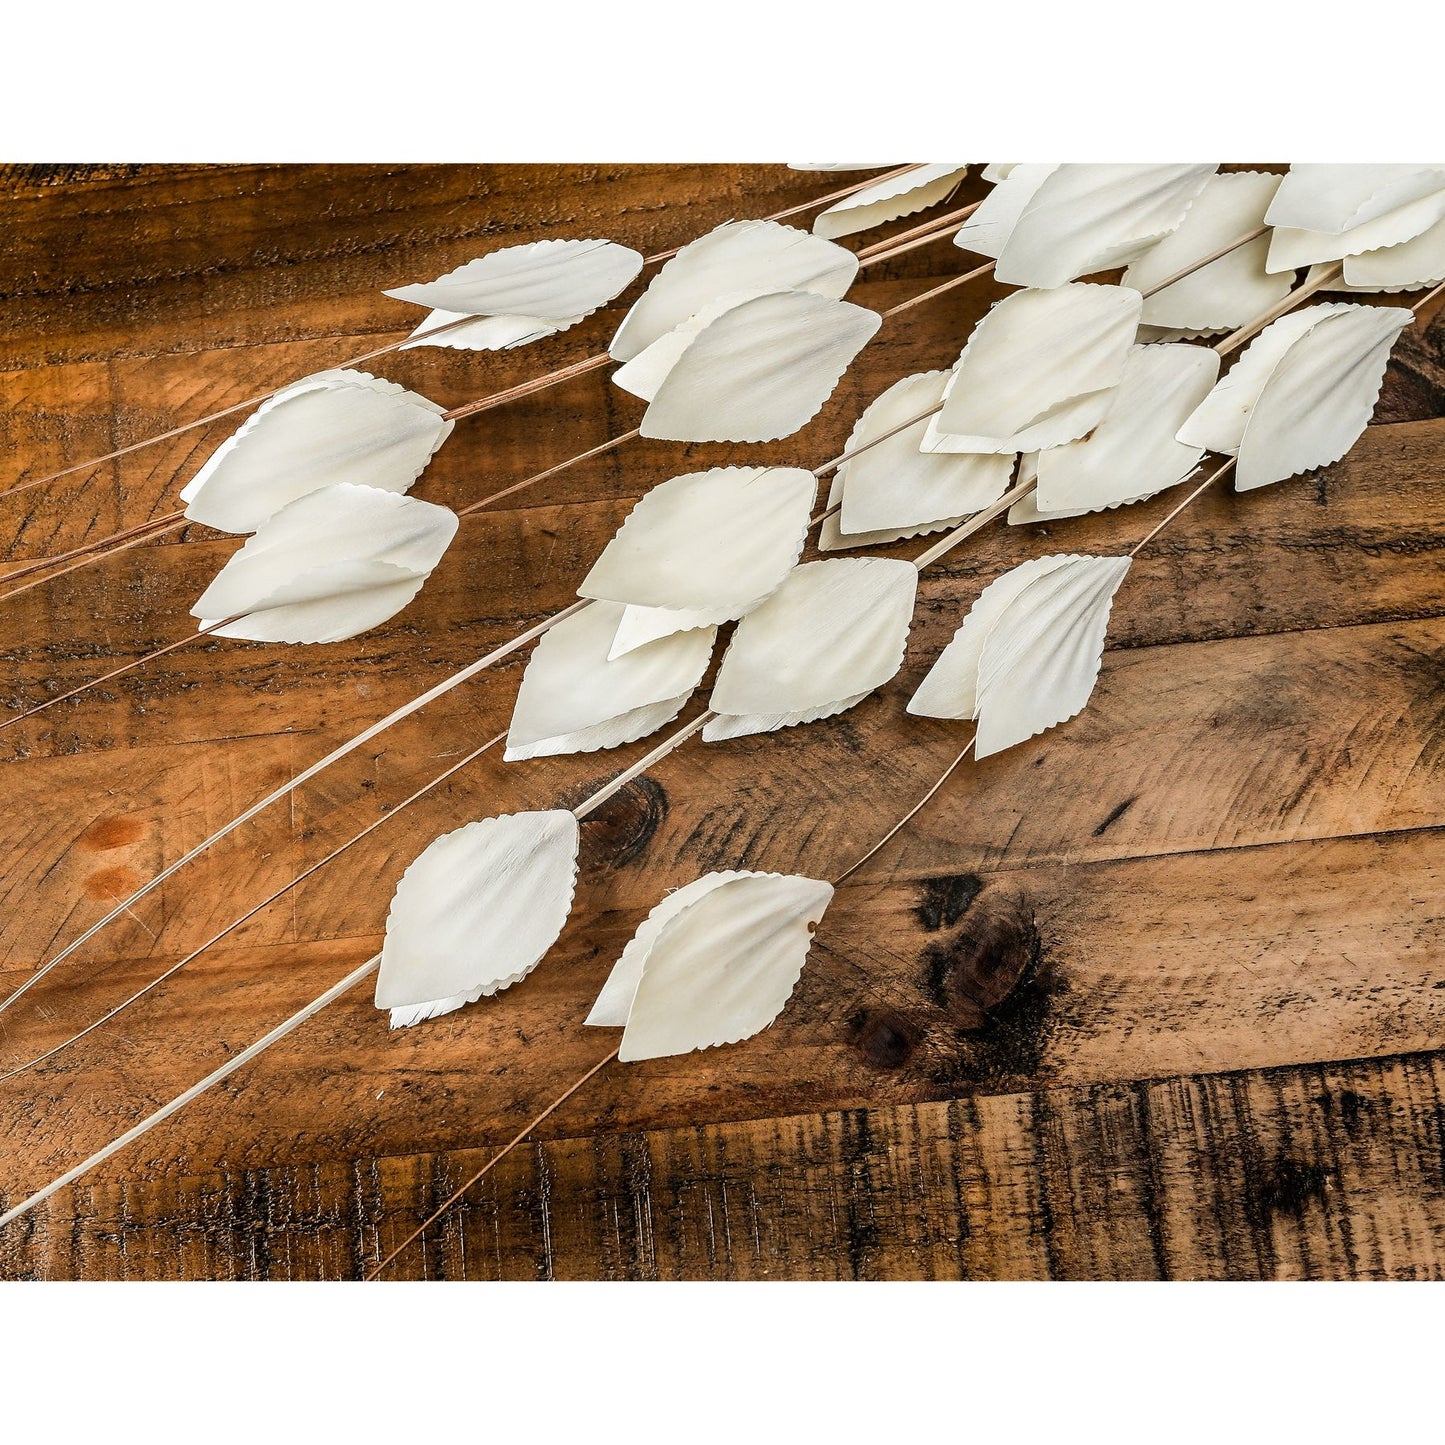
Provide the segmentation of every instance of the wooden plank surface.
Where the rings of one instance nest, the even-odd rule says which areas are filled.
[[[795,997],[772,1030],[729,1050],[608,1070],[399,1269],[416,1277],[1433,1277],[1442,1269],[1437,1054],[1445,1034],[1442,814],[1445,321],[1401,342],[1371,429],[1342,464],[1263,493],[1207,495],[1142,556],[1117,598],[1099,690],[1076,722],[959,774],[921,819],[838,893]],[[800,731],[682,750],[586,823],[577,911],[546,966],[498,1000],[392,1036],[362,989],[0,1241],[0,1273],[28,1277],[352,1277],[609,1046],[578,1024],[623,942],[663,891],[718,866],[838,871],[882,834],[958,750],[957,728],[905,717],[901,704],[985,582],[1029,555],[1127,548],[1173,504],[1166,499],[1040,530],[997,526],[926,574],[903,675],[852,713]],[[5,174],[0,199],[0,434],[15,477],[38,475],[390,340],[410,319],[378,291],[513,241],[595,233],[657,251],[733,215],[765,214],[838,183],[773,167],[141,168]],[[206,641],[0,734],[0,989],[6,992],[137,884],[334,743],[561,605],[638,494],[675,472],[757,457],[812,466],[837,452],[865,401],[902,374],[947,363],[1000,287],[978,282],[886,325],[816,421],[791,441],[760,448],[634,443],[471,518],[420,599],[385,627],[352,642],[308,650]],[[0,1197],[20,1198],[213,1067],[374,951],[395,877],[433,836],[474,816],[577,799],[648,746],[509,766],[490,754],[237,932],[143,1004],[47,1067],[0,1084]],[[0,1020],[0,1070],[80,1028],[504,725],[525,655],[450,695],[259,819],[144,901]],[[236,543],[198,527],[25,593],[0,615],[0,720],[191,630],[186,609]],[[416,494],[461,505],[634,426],[640,407],[596,375],[458,426]],[[0,566],[14,568],[166,511],[228,422],[83,475],[0,500]],[[539,346],[491,356],[411,351],[375,369],[450,405],[592,353],[615,324],[615,309]],[[854,298],[885,307],[968,265],[946,244],[863,273]]]

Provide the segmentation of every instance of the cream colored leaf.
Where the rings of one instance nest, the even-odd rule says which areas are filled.
[[[555,942],[570,914],[577,872],[578,824],[572,812],[557,810],[506,815],[470,823],[433,841],[409,867],[397,886],[388,916],[375,997],[377,1007],[393,1009],[391,1027],[407,1026],[503,990],[528,975]]]
[[[1138,292],[1123,287],[1075,283],[1048,290],[1021,290],[999,301],[976,325],[948,381],[942,412],[930,420],[922,445],[926,451],[985,452],[1003,453],[1040,450],[1077,439],[1097,425],[1107,408],[1111,389],[1119,382],[1137,329],[1142,300]]]
[[[1281,228],[1273,230],[1266,266],[1270,272],[1291,272],[1306,266],[1350,257],[1369,251],[1404,243],[1445,219],[1445,187],[1340,234]]]
[[[831,482],[827,504],[829,510],[820,525],[817,545],[821,553],[882,545],[904,539],[947,530],[965,520],[965,514],[931,523],[895,529],[888,529],[843,535],[839,525],[840,511],[831,510],[840,506],[843,496],[843,485],[835,473]]]
[[[727,312],[761,295],[774,294],[767,289],[732,293],[709,302],[696,313],[659,338],[617,369],[611,377],[614,384],[645,401],[651,402],[673,368],[696,339],[709,325]]]
[[[662,930],[671,919],[719,885],[723,879],[741,875],[711,873],[669,892],[641,923],[611,971],[588,1016],[584,1021],[584,1026],[625,1028],[646,959]]]
[[[588,1022],[611,1023],[627,999],[626,1024],[618,1056],[623,1062],[670,1056],[749,1039],[774,1021],[791,996],[806,960],[814,929],[823,917],[834,891],[829,883],[794,875],[731,871],[705,877],[678,895],[665,899],[639,929],[629,956],[626,951],[598,1005],[605,1015]]]
[[[1338,459],[1360,434],[1372,411],[1385,361],[1397,331],[1411,319],[1404,308],[1370,308],[1348,303],[1320,303],[1283,316],[1263,330],[1177,433],[1181,442],[1240,457],[1235,486],[1244,491]],[[1280,382],[1266,425],[1255,433],[1255,445],[1247,463],[1241,449],[1256,410],[1279,376]],[[1312,405],[1320,410],[1307,418],[1301,409]],[[1299,463],[1278,475],[1271,475],[1290,462]],[[1292,440],[1281,428],[1298,427]]]
[[[1036,505],[1041,514],[1100,510],[1151,495],[1180,483],[1196,468],[1204,449],[1179,442],[1175,435],[1209,393],[1219,372],[1220,358],[1211,348],[1179,344],[1133,347],[1100,423],[1087,438],[1038,453]]]
[[[1271,373],[1247,421],[1239,451],[1235,479],[1236,490],[1244,491],[1267,485],[1338,460],[1350,449],[1367,425],[1376,403],[1391,349],[1401,329],[1414,319],[1408,308],[1342,305],[1323,317],[1285,355]]]
[[[1034,559],[1010,570],[985,589],[910,701],[907,710],[915,715],[978,720],[974,755],[982,759],[1075,716],[1087,702],[1096,681],[1113,596],[1129,568],[1129,558],[1064,555]]]
[[[447,312],[481,316],[542,318],[558,321],[589,314],[612,299],[636,277],[644,261],[640,253],[604,239],[547,240],[505,248],[471,261],[433,280],[388,290],[384,295]]]
[[[814,235],[835,238],[870,229],[912,214],[943,201],[967,175],[967,167],[955,164],[929,164],[871,186],[846,197],[819,213],[813,224]]]
[[[579,596],[629,605],[611,651],[612,657],[672,631],[713,625],[743,616],[780,586],[801,555],[818,486],[813,474],[797,467],[722,467],[675,477],[654,488],[640,500],[579,587]]]
[[[1145,294],[1142,323],[1180,334],[1195,335],[1234,330],[1272,308],[1290,290],[1290,276],[1269,274],[1265,268],[1270,241],[1264,234],[1156,292],[1158,284],[1260,225],[1280,182],[1280,177],[1258,171],[1211,175],[1176,230],[1156,243],[1126,269],[1122,283]]]
[[[981,173],[981,178],[991,184],[996,184],[1006,179],[1017,167],[1017,163],[990,163],[984,167]]]
[[[1034,581],[1060,568],[1068,559],[1063,556],[1048,556],[1027,561],[1000,575],[983,589],[954,635],[934,663],[907,704],[907,711],[914,715],[972,721],[978,717],[978,667],[989,635],[1006,615],[1021,593]]]
[[[1290,312],[1270,324],[1247,346],[1236,363],[1221,378],[1176,434],[1181,443],[1228,455],[1236,454],[1251,412],[1275,368],[1293,345],[1326,315],[1334,313],[1347,303],[1321,303]]]
[[[1130,568],[1130,558],[1069,556],[1063,566],[1043,574],[1024,588],[986,639],[978,667],[978,723],[974,752],[980,760],[1074,717],[1086,705],[1097,680],[1113,596]]]
[[[1026,204],[997,259],[995,278],[1008,284],[1045,288],[1060,286],[1076,277],[1110,269],[1135,259],[1153,243],[1179,226],[1188,208],[1217,165],[1063,164],[1046,177]]]
[[[338,483],[303,496],[272,516],[227,563],[191,610],[205,628],[226,617],[239,618],[213,635],[261,641],[311,643],[339,641],[375,627],[400,611],[417,594],[455,534],[459,519],[447,508],[369,487]]]
[[[1019,164],[1011,167],[1007,175],[1001,178],[975,211],[955,234],[953,243],[962,249],[997,259],[1007,243],[1025,208],[1048,177],[1059,168],[1057,164]]]
[[[1087,515],[1098,508],[1083,506],[1051,510],[1046,513],[1040,510],[1037,504],[1037,491],[1028,493],[1012,504],[1007,515],[1009,525],[1045,524],[1069,518]],[[1037,463],[1040,453],[1031,453],[1020,458],[1018,484],[1037,480]],[[1146,500],[1156,493],[1143,492],[1107,504],[1108,510]]]
[[[715,627],[722,621],[728,620],[717,616],[716,610],[702,609],[670,609],[626,604],[609,651],[609,659],[614,659],[656,640],[678,633],[705,627]]]
[[[1392,291],[1420,289],[1437,285],[1445,276],[1445,220],[1441,220],[1409,240],[1393,246],[1369,251],[1344,259],[1344,279],[1347,285],[1369,291]]]
[[[1012,526],[1030,525],[1053,522],[1079,516],[1087,515],[1092,508],[1075,508],[1046,513],[1040,511],[1037,505],[1036,493],[1029,493],[1012,504],[1007,514],[1007,523]],[[1131,500],[1143,500],[1146,498],[1130,499]]]
[[[1271,226],[1338,234],[1351,230],[1445,187],[1445,167],[1403,164],[1315,163],[1292,165],[1264,217]]]
[[[924,414],[940,404],[950,371],[932,371],[905,378],[885,390],[862,414],[843,448],[845,453],[859,451],[835,472],[834,491],[842,499],[837,528],[843,546],[861,545],[849,538],[883,531],[900,537],[945,524],[950,518],[978,512],[998,499],[1008,487],[1013,459],[1011,454],[924,453],[918,450],[929,421]],[[922,419],[887,436],[915,416]]]
[[[878,329],[882,319],[872,311],[800,290],[764,295],[734,307],[705,327],[670,369],[641,421],[642,436],[667,440],[757,442],[775,440],[796,432],[816,415],[836,387],[848,365]]]
[[[712,742],[759,734],[820,721],[847,711],[868,697],[872,689],[864,691],[821,704],[791,711],[721,715],[706,724],[703,733],[704,741]]]
[[[725,656],[709,704],[721,717],[704,727],[704,740],[764,731],[829,715],[854,704],[895,675],[902,663],[916,590],[917,571],[911,563],[875,558],[827,560],[800,565],[770,598],[738,624]]]
[[[551,628],[542,636],[526,668],[513,714],[505,755],[507,761],[616,747],[650,734],[677,716],[707,669],[717,629],[710,627],[679,633],[609,660],[609,652],[624,610],[622,603],[595,602]]]
[[[412,338],[402,345],[401,350],[430,346],[473,351],[490,351],[518,347],[563,331],[585,319],[583,315],[559,319],[513,316],[484,316],[468,319],[467,314],[433,309],[412,333]]]
[[[721,297],[800,289],[840,300],[856,277],[859,263],[855,252],[804,231],[772,221],[730,221],[686,246],[664,266],[625,317],[608,350],[616,361],[627,361]]]
[[[233,435],[226,439],[180,493],[190,519],[227,532],[250,533],[287,504],[332,483],[349,482],[398,493],[407,492],[455,425],[442,416],[443,408],[413,392],[360,371],[331,370],[305,378],[268,399]]]

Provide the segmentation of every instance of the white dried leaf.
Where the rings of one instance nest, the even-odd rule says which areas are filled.
[[[704,728],[704,740],[711,742],[759,734],[821,721],[849,710],[869,696],[871,689],[821,704],[793,711],[723,715],[709,722]]]
[[[712,873],[667,893],[642,922],[616,962],[584,1023],[585,1026],[625,1028],[646,959],[662,930],[671,919],[716,887],[721,879],[741,875]]]
[[[870,229],[912,214],[943,201],[967,175],[967,167],[955,164],[927,164],[906,173],[877,183],[842,199],[817,215],[813,227],[814,235],[835,238]]]
[[[714,321],[736,307],[759,296],[772,294],[771,288],[731,293],[709,302],[696,313],[653,342],[614,371],[611,380],[620,388],[650,403],[671,371],[694,340]]]
[[[828,716],[852,706],[895,675],[903,659],[916,590],[917,571],[912,563],[873,558],[827,560],[800,565],[770,598],[740,622],[726,652],[709,704],[719,716],[704,727],[705,741],[762,732]]]
[[[760,296],[732,308],[706,326],[684,350],[659,387],[640,424],[642,436],[664,440],[756,442],[776,440],[796,432],[819,412],[850,363],[881,325],[881,318],[872,311],[801,290]]]
[[[1180,442],[1239,457],[1235,480],[1237,490],[1250,490],[1339,459],[1357,439],[1373,410],[1390,349],[1400,329],[1413,319],[1407,308],[1367,307],[1349,303],[1320,303],[1280,317],[1262,332],[1178,431]],[[1265,418],[1256,426],[1255,419],[1263,405]]]
[[[239,618],[212,635],[268,642],[317,643],[338,641],[362,633],[392,617],[412,600],[444,553],[459,525],[456,515],[446,508],[371,487],[337,483],[304,496],[278,511],[233,555],[191,610],[205,628],[226,617]]]
[[[1011,505],[1007,515],[1007,523],[1012,526],[1029,525],[1052,522],[1069,518],[1086,515],[1091,509],[1081,508],[1042,513],[1037,506],[1036,493],[1031,492],[1022,497]],[[1029,463],[1032,458],[1025,458],[1023,463]]]
[[[643,256],[634,250],[603,239],[544,240],[506,248],[473,260],[429,282],[412,284],[384,292],[393,298],[457,314],[493,317],[539,318],[559,322],[587,315],[613,298],[635,278],[643,264]]]
[[[775,1021],[796,986],[815,930],[834,894],[831,884],[795,875],[730,871],[708,875],[665,899],[643,923],[617,965],[587,1023],[613,1027],[620,1016],[626,1020],[618,1057],[623,1061],[670,1056],[740,1041],[756,1034]]]
[[[1026,525],[1050,523],[1069,518],[1087,515],[1099,508],[1080,506],[1043,512],[1038,508],[1036,491],[1030,491],[1012,504],[1007,515],[1008,525]],[[1017,486],[1037,481],[1039,452],[1020,457]],[[1109,509],[1144,501],[1155,494],[1152,492],[1144,492],[1108,504]]]
[[[571,909],[577,872],[578,824],[572,812],[555,810],[505,815],[470,823],[433,841],[408,868],[398,884],[388,916],[375,997],[377,1007],[392,1009],[392,1028],[412,1025],[498,992],[521,980],[536,966],[561,933]]]
[[[1017,168],[1017,163],[991,163],[986,165],[981,173],[981,178],[991,184],[996,184],[1008,178],[1011,173]]]
[[[677,633],[611,660],[608,655],[625,607],[619,603],[595,602],[551,628],[542,636],[526,668],[513,714],[505,754],[506,761],[616,747],[648,735],[677,717],[706,670],[717,631],[712,627]]]
[[[1292,271],[1311,265],[1348,258],[1369,251],[1399,245],[1419,235],[1445,218],[1445,186],[1433,192],[1340,234],[1277,227],[1272,234],[1266,269],[1272,272]]]
[[[404,350],[427,346],[435,346],[467,351],[489,351],[519,347],[565,330],[585,319],[583,315],[559,319],[513,316],[485,316],[468,319],[468,314],[433,309],[399,349]]]
[[[226,532],[252,532],[288,503],[326,486],[343,481],[399,493],[409,490],[453,428],[440,406],[415,393],[359,370],[328,370],[303,379],[272,396],[218,448],[180,493],[189,519]]]
[[[1412,290],[1435,286],[1445,279],[1445,220],[1441,220],[1411,239],[1396,245],[1364,252],[1344,259],[1344,280],[1347,287],[1373,291],[1389,291]]]
[[[1220,357],[1209,347],[1175,345],[1136,346],[1130,351],[1118,385],[1099,424],[1087,438],[1038,453],[1036,507],[1041,515],[1088,512],[1142,499],[1180,483],[1196,468],[1204,449],[1177,441],[1176,433],[1208,395],[1219,373]]]
[[[1291,166],[1265,216],[1270,226],[1339,234],[1354,229],[1445,187],[1445,167],[1402,164],[1314,163]]]
[[[1408,307],[1342,306],[1325,316],[1288,350],[1270,375],[1248,418],[1238,453],[1234,484],[1239,491],[1254,489],[1335,462],[1349,450],[1368,424],[1379,394],[1390,351],[1401,329],[1414,319]]]
[[[1001,282],[1029,287],[1054,288],[1074,278],[1119,266],[1138,257],[1153,243],[1179,226],[1188,208],[1217,165],[1062,164],[1046,177],[1025,205],[998,258],[994,276]]]
[[[1070,557],[1066,565],[1035,580],[1023,592],[985,642],[978,673],[979,716],[974,755],[981,760],[1071,718],[1083,709],[1096,684],[1113,596],[1131,566],[1128,557]]]
[[[608,350],[616,361],[627,361],[721,297],[789,290],[807,291],[840,300],[855,279],[860,262],[853,251],[798,229],[772,221],[728,222],[686,246],[667,262],[625,317]]]
[[[1181,443],[1232,456],[1237,453],[1249,415],[1275,367],[1292,346],[1316,324],[1322,315],[1331,313],[1346,303],[1320,303],[1285,314],[1259,333],[1181,427],[1177,435]]]
[[[820,543],[825,549],[834,538],[837,546],[869,545],[864,539],[882,533],[890,540],[940,528],[994,503],[1008,487],[1013,461],[1012,454],[925,453],[919,450],[930,419],[923,414],[939,406],[951,372],[943,370],[908,376],[887,389],[864,411],[846,442],[845,454],[865,447],[836,470],[829,500],[841,499],[841,512]],[[923,418],[889,436],[885,435],[916,417]]]
[[[843,485],[835,474],[831,482],[827,502],[828,512],[819,526],[818,548],[821,553],[884,545],[897,541],[947,530],[962,523],[968,514],[961,514],[935,522],[894,529],[886,529],[843,535],[839,525],[840,511],[831,510],[839,506],[843,497]]]
[[[649,643],[674,634],[717,625],[716,613],[703,609],[670,609],[626,604],[609,652],[609,659],[617,658]]]
[[[1064,556],[1046,556],[1024,562],[997,577],[983,589],[952,638],[927,673],[907,705],[907,711],[915,715],[973,721],[978,717],[978,667],[988,636],[1024,590],[1038,578],[1058,569],[1068,559]]]
[[[1118,383],[1137,329],[1142,303],[1139,293],[1124,287],[1076,283],[1047,290],[1020,290],[999,301],[977,324],[962,352],[947,385],[942,413],[930,420],[922,446],[928,451],[1009,453],[1040,450],[1078,439],[1099,423],[1107,407],[1111,389]]]
[[[954,244],[962,249],[997,259],[1005,246],[1025,208],[1048,177],[1059,168],[1057,164],[1019,164],[1011,167],[954,236]]]
[[[974,755],[981,760],[1075,716],[1085,706],[1096,682],[1113,596],[1130,567],[1129,558],[1070,556],[1035,558],[998,579],[985,590],[908,705],[909,712],[926,716],[978,718]]]
[[[578,589],[580,596],[628,605],[611,650],[612,658],[670,632],[719,624],[744,616],[780,586],[801,555],[817,490],[813,473],[795,467],[721,467],[671,478],[651,490],[637,504]]]
[[[1143,324],[1167,330],[1172,337],[1236,330],[1274,306],[1288,293],[1292,279],[1287,275],[1271,275],[1265,267],[1270,241],[1266,233],[1144,298]],[[1260,226],[1281,178],[1261,171],[1212,175],[1189,208],[1179,227],[1154,245],[1128,267],[1122,283],[1144,293],[1228,243]]]

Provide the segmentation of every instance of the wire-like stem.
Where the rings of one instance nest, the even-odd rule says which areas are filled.
[[[1268,224],[1261,224],[1240,236],[1223,244],[1212,252],[1189,263],[1175,272],[1168,275],[1141,293],[1146,299],[1187,278],[1211,264],[1270,232],[1271,228]]]
[[[951,228],[955,229],[979,208],[981,201],[966,206],[940,217],[936,217],[864,248],[857,253],[861,264],[865,265],[874,258],[887,259],[902,253],[905,248],[912,249],[911,243],[921,238],[925,240],[939,239],[943,233]],[[887,253],[886,258],[880,253]]]
[[[97,678],[91,679],[22,712],[0,723],[0,732],[39,714],[68,699],[127,674],[149,662],[192,645],[239,619],[232,617],[215,622],[187,636],[158,648]]]
[[[973,749],[975,740],[971,738],[930,788],[906,814],[879,840],[851,865],[833,879],[833,887],[839,887],[870,860],[927,806]]]
[[[0,592],[0,603],[4,603],[36,587],[46,585],[67,574],[160,537],[180,530],[189,524],[189,519],[177,511],[54,557],[49,557],[26,565],[0,578],[0,586],[22,578],[30,578],[22,585]]]
[[[456,1203],[494,1167],[524,1141],[529,1135],[603,1069],[617,1058],[620,1051],[620,1045],[590,1068],[567,1089],[524,1126],[516,1136],[492,1156],[390,1253],[365,1276],[366,1282],[371,1282],[441,1216]]]
[[[1200,485],[1175,507],[1131,549],[1128,555],[1131,559],[1136,556],[1188,507],[1217,481],[1231,472],[1236,464],[1236,459],[1232,457],[1209,475]]]
[[[1221,355],[1225,355],[1238,347],[1297,306],[1302,301],[1315,294],[1332,286],[1342,278],[1343,266],[1336,265],[1327,269],[1316,278],[1289,292],[1279,303],[1220,341],[1213,348]]]
[[[1417,315],[1425,306],[1445,292],[1445,281],[1441,281],[1411,305],[1411,312]]]
[[[619,774],[607,784],[597,790],[572,810],[579,822],[630,782],[647,772],[653,766],[674,751],[684,742],[699,731],[718,714],[706,710]]]
[[[954,528],[914,559],[914,564],[920,572],[965,540],[974,535],[1008,511],[1015,503],[1025,499],[1036,490],[1036,478],[1015,485],[989,506]]]

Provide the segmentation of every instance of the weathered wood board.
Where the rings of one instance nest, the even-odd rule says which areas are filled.
[[[775,1026],[743,1046],[605,1071],[396,1268],[411,1277],[1400,1278],[1445,1272],[1439,1080],[1444,1032],[1445,745],[1445,320],[1422,321],[1398,348],[1373,425],[1346,460],[1320,474],[1246,496],[1207,494],[1141,557],[1117,598],[1099,690],[1076,722],[957,775],[931,807],[837,895],[793,1001]],[[880,836],[958,750],[958,729],[905,717],[902,702],[986,581],[1029,555],[1128,548],[1174,503],[1167,498],[1047,529],[993,528],[926,574],[903,675],[852,713],[800,731],[681,750],[585,824],[579,907],[552,958],[521,987],[424,1028],[391,1035],[361,989],[0,1240],[0,1276],[59,1278],[355,1278],[610,1045],[578,1025],[624,940],[663,891],[716,866],[838,871]],[[0,171],[0,486],[81,460],[393,339],[414,315],[379,289],[443,271],[492,246],[558,235],[605,235],[655,252],[733,216],[767,214],[843,182],[775,167],[276,167]],[[0,733],[0,991],[7,992],[132,888],[331,745],[561,606],[636,497],[669,474],[755,457],[812,466],[839,452],[861,405],[902,374],[947,364],[1000,287],[978,281],[888,323],[814,422],[791,441],[760,448],[632,443],[470,518],[422,597],[384,628],[345,644],[292,649],[206,640]],[[19,1199],[215,1066],[375,951],[394,879],[431,837],[474,816],[577,799],[649,746],[510,766],[492,752],[245,925],[137,1007],[46,1067],[0,1084],[0,1198]],[[61,1041],[505,726],[525,652],[388,733],[169,881],[0,1019],[0,1072]],[[236,542],[197,527],[30,590],[0,609],[0,721],[191,631],[187,608]],[[641,409],[602,373],[460,424],[416,494],[460,506],[632,427]],[[163,514],[229,422],[0,501],[0,574]],[[450,406],[593,353],[608,336],[615,309],[545,343],[506,354],[407,351],[375,369]],[[946,243],[864,272],[855,298],[884,308],[969,265]]]

